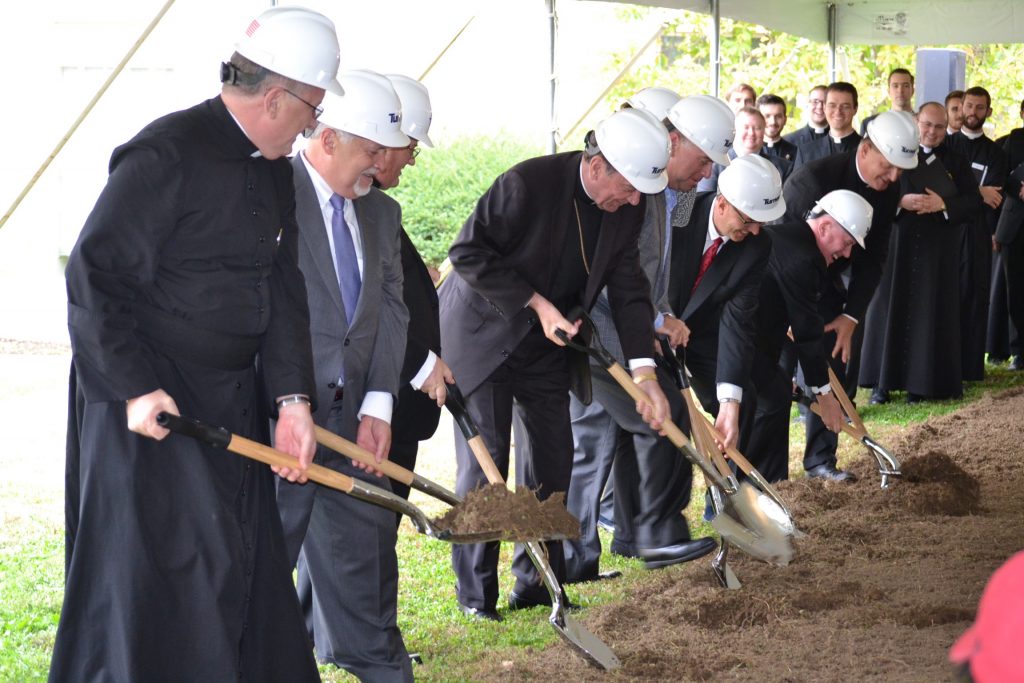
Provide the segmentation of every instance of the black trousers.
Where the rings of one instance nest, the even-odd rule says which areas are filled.
[[[503,477],[508,476],[511,422],[514,408],[523,424],[531,448],[516,451],[516,484],[536,490],[539,499],[544,500],[554,493],[568,491],[572,466],[573,446],[569,414],[569,376],[564,349],[547,340],[537,326],[530,332],[502,365],[483,383],[466,396],[467,408]],[[452,566],[457,578],[457,598],[462,605],[481,609],[495,609],[498,597],[498,576],[499,542],[452,546]],[[455,432],[457,466],[456,492],[462,496],[486,483],[486,477],[457,426]],[[539,575],[521,546],[517,544],[511,569],[516,578],[514,591],[524,598],[540,600],[547,596]],[[560,583],[566,576],[562,542],[545,543],[550,564]]]
[[[1011,322],[1018,332],[1024,329],[1024,225],[1014,240],[1002,247],[1003,265],[1006,280],[1007,294],[1007,306]],[[1021,350],[1016,352],[1020,354]]]

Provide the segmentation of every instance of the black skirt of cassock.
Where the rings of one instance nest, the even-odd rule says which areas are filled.
[[[70,399],[68,452],[67,493],[68,539],[66,591],[50,673],[51,682],[119,682],[248,681],[266,683],[319,680],[286,558],[275,500],[273,475],[266,466],[174,434],[159,442],[127,431],[124,402],[84,403],[80,393]],[[268,422],[255,397],[261,394],[256,369],[233,371],[209,369],[154,354],[153,363],[162,384],[183,412],[265,442]]]
[[[859,383],[889,391],[902,390],[928,398],[940,399],[960,396],[962,392],[959,267],[961,228],[933,218],[906,216],[894,225],[890,243],[889,257],[882,280],[867,313]]]

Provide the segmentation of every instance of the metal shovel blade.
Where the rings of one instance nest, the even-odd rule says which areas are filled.
[[[862,442],[868,450],[876,459],[878,466],[878,471],[881,477],[881,488],[885,489],[889,488],[889,476],[902,476],[901,467],[900,463],[891,452],[866,434],[861,438]]]
[[[792,548],[786,537],[766,538],[754,533],[735,519],[730,514],[722,513],[713,518],[711,522],[712,527],[729,543],[755,558],[780,566],[786,566],[791,561],[793,553]]]

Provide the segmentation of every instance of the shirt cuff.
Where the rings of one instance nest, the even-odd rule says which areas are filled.
[[[641,368],[653,367],[657,366],[653,358],[637,358],[628,360],[629,371],[634,372]]]
[[[734,399],[737,401],[741,402],[742,400],[743,391],[741,387],[733,384],[723,382],[716,385],[716,391],[718,400],[721,401],[724,399]]]
[[[390,393],[378,391],[368,391],[365,396],[357,416],[360,420],[366,416],[374,417],[390,424],[392,417],[394,399]]]
[[[856,318],[846,313],[843,313],[842,315],[852,321],[856,324],[859,324],[859,320]]]
[[[656,330],[662,327],[664,323],[665,318],[665,314],[659,312],[654,320],[654,327]]]
[[[435,367],[437,359],[437,355],[432,351],[428,351],[428,356],[415,376],[409,381],[412,388],[416,390],[421,390],[421,387]]]
[[[832,388],[830,384],[827,384],[822,386],[810,386],[808,387],[814,395],[824,395],[828,394],[832,392]]]

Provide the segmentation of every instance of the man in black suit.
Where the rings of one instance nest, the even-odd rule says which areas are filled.
[[[996,247],[1001,253],[1006,283],[1008,309],[1011,322],[1018,332],[1024,329],[1024,230],[1020,229],[1024,221],[1024,159],[1024,129],[1015,129],[1008,137],[1004,148],[1007,154],[1009,171],[1004,189],[1006,198],[994,238]],[[1024,370],[1024,361],[1019,349],[1010,367],[1015,370]]]
[[[451,371],[441,357],[438,298],[431,273],[403,227],[400,232],[401,259],[403,271],[403,299],[409,312],[409,320],[405,357],[401,373],[401,386],[392,420],[393,435],[389,460],[411,470],[415,468],[419,442],[430,438],[436,430],[446,395],[446,384],[453,381]],[[418,145],[434,147],[428,133],[432,117],[429,95],[425,86],[411,78],[401,75],[388,75],[402,103],[402,130],[410,139],[409,146],[387,149],[381,169],[375,177],[375,185],[385,190],[398,186],[403,168],[414,165],[419,152]],[[409,486],[400,482],[391,481],[393,493],[408,499]]]
[[[767,228],[773,243],[768,267],[761,284],[753,374],[757,408],[752,437],[745,455],[769,482],[788,479],[788,453],[789,416],[792,393],[791,377],[780,365],[780,355],[791,329],[795,348],[810,390],[816,398],[827,428],[838,433],[844,418],[836,397],[832,394],[827,370],[828,360],[822,342],[825,327],[816,303],[828,281],[827,266],[839,258],[848,258],[855,245],[862,245],[871,223],[872,208],[864,198],[848,190],[833,190],[818,201],[805,221],[779,224]]]
[[[517,483],[537,490],[541,499],[568,490],[573,452],[568,393],[570,386],[582,400],[589,400],[588,358],[566,350],[556,331],[575,336],[580,322],[567,320],[562,313],[579,304],[588,310],[606,285],[612,312],[635,382],[650,398],[638,410],[655,430],[668,413],[667,399],[657,383],[653,359],[654,332],[650,288],[640,266],[637,245],[646,205],[641,193],[657,193],[666,187],[665,167],[669,157],[669,136],[663,125],[647,111],[628,109],[617,111],[586,136],[586,150],[540,157],[520,163],[499,177],[482,197],[448,253],[454,269],[439,291],[442,345],[467,400],[467,407],[504,477],[507,473],[513,403],[528,436],[529,457],[517,457]],[[499,543],[453,546],[452,556],[458,603],[464,614],[499,621],[497,568]],[[516,582],[508,601],[512,610],[551,602],[523,548],[518,547],[512,564]],[[457,492],[463,495],[486,481],[462,434],[456,434]],[[558,582],[566,577],[561,541],[545,545]]]
[[[763,224],[780,218],[785,210],[781,178],[776,168],[767,160],[754,154],[734,159],[721,175],[718,192],[699,195],[686,225],[673,228],[670,298],[673,309],[689,329],[685,350],[679,352],[692,374],[692,384],[704,408],[716,417],[716,427],[726,440],[724,445],[745,447],[753,417],[752,402],[742,401],[749,384],[759,286],[771,247],[770,240],[761,230]]]
[[[854,150],[862,137],[853,129],[853,119],[858,109],[858,95],[856,87],[846,82],[834,82],[827,87],[824,109],[829,128],[828,135],[800,146],[794,162],[794,170],[810,162],[830,155]]]
[[[825,137],[828,132],[828,122],[825,115],[824,108],[827,85],[818,85],[812,88],[808,96],[808,121],[805,126],[784,136],[785,140],[799,147],[811,141]]]
[[[757,101],[757,107],[764,119],[765,123],[763,152],[770,157],[778,157],[792,164],[794,162],[797,150],[797,145],[782,137],[782,132],[785,128],[787,121],[787,106],[785,101],[778,95],[767,93],[760,96]]]
[[[847,189],[858,193],[873,206],[872,228],[863,248],[856,248],[849,259],[840,259],[829,266],[832,284],[825,288],[818,306],[826,324],[824,341],[833,368],[852,397],[857,387],[857,366],[862,333],[860,323],[879,283],[888,252],[889,239],[899,197],[897,182],[902,169],[916,167],[919,133],[911,118],[896,112],[884,112],[873,121],[855,151],[836,154],[810,163],[794,172],[784,188],[787,206],[786,222],[797,222],[804,219],[817,200],[832,190]],[[807,446],[803,464],[809,475],[851,481],[852,475],[835,469],[836,438],[814,415],[807,414]]]

